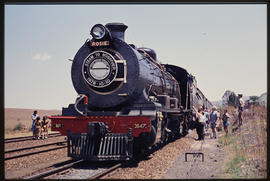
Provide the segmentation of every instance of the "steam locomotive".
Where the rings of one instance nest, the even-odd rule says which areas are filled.
[[[58,131],[63,135],[67,136],[68,152],[68,156],[74,159],[95,160],[127,160],[131,159],[136,151],[149,148],[155,144],[166,143],[169,139],[186,135],[189,129],[193,129],[194,118],[195,110],[202,106],[207,109],[211,109],[212,105],[197,87],[195,77],[190,74],[183,68],[174,65],[166,64],[161,64],[157,59],[156,53],[153,49],[144,47],[139,48],[132,44],[126,43],[124,39],[127,26],[122,23],[109,23],[105,25],[97,24],[93,26],[90,32],[92,39],[88,39],[77,52],[72,62],[71,75],[73,85],[78,95],[74,103],[62,109],[62,115],[50,116],[53,131]]]

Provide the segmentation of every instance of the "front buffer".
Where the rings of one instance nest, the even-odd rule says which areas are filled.
[[[150,116],[84,116],[80,117],[72,116],[50,116],[51,122],[51,127],[52,131],[59,131],[63,135],[67,136],[68,156],[74,159],[79,159],[96,161],[109,160],[130,160],[133,156],[133,148],[134,138],[138,138],[142,133],[150,133],[150,129],[151,125]]]

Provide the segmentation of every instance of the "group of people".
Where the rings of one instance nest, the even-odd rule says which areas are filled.
[[[49,120],[48,122],[47,116],[43,116],[42,121],[38,115],[38,111],[36,109],[31,116],[32,120],[32,126],[31,130],[33,131],[33,135],[34,139],[44,139],[48,138],[48,126]]]
[[[196,140],[204,140],[204,135],[205,130],[207,131],[209,127],[211,128],[212,132],[212,138],[216,139],[217,137],[217,133],[216,129],[220,116],[219,112],[217,111],[215,106],[213,106],[211,112],[208,111],[210,110],[204,110],[203,106],[202,108],[201,106],[197,112],[195,108],[194,110],[196,111],[196,130],[198,135],[198,139]],[[222,116],[223,125],[224,131],[226,132],[226,136],[228,133],[229,119],[230,117],[226,109],[224,112]]]
[[[215,138],[216,140],[217,134],[216,128],[218,127],[218,125],[219,121],[221,118],[223,126],[226,135],[228,135],[228,127],[230,123],[229,119],[231,118],[229,114],[228,113],[227,109],[224,110],[222,115],[220,118],[220,115],[215,106],[213,106],[211,112],[208,111],[210,110],[204,110],[203,106],[199,108],[197,112],[195,108],[194,109],[196,112],[196,130],[198,135],[198,139],[196,140],[204,140],[204,130],[208,131],[209,126],[212,130],[212,138]],[[238,110],[238,114],[239,126],[243,125],[242,124],[242,114],[244,107],[244,102],[242,98],[243,96],[242,94],[238,94],[238,104],[237,106]]]

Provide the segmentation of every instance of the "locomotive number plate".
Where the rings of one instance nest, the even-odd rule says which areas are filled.
[[[134,128],[137,129],[143,129],[147,128],[147,124],[145,123],[141,124],[134,124]]]

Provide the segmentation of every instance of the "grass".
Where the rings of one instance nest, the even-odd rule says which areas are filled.
[[[255,107],[244,115],[243,113],[244,122],[240,129],[239,129],[234,133],[231,132],[233,126],[229,126],[229,133],[226,137],[225,133],[219,138],[218,142],[220,146],[224,149],[226,153],[225,162],[223,169],[225,178],[266,178],[267,174],[266,163],[267,158],[266,156],[267,148],[266,150],[267,143],[266,139],[267,135],[266,128],[266,109],[261,107]],[[235,115],[233,115],[236,112],[232,112],[233,118],[235,122]],[[230,111],[234,111],[233,109],[229,109]]]
[[[24,125],[22,123],[18,123],[13,129],[13,131],[19,130],[20,131],[24,129]]]
[[[228,162],[225,168],[226,172],[230,174],[232,178],[241,178],[242,170],[240,166],[240,163],[245,161],[247,159],[242,155],[239,154],[235,155],[229,163]]]
[[[218,144],[226,150],[227,156],[227,161],[223,169],[227,176],[227,177],[232,178],[243,178],[241,177],[242,173],[242,170],[240,166],[240,164],[246,160],[246,159],[243,153],[244,146],[243,145],[238,143],[238,140],[236,136],[231,134],[226,135],[225,133],[218,141]],[[231,133],[231,129],[229,127],[229,133]]]
[[[229,134],[230,135],[225,136],[227,135],[222,136],[218,141],[219,145],[222,147],[224,147],[234,143],[235,141],[235,137]]]

